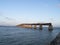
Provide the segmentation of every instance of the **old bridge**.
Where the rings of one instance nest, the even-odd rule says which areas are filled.
[[[36,29],[38,25],[39,27],[39,29],[42,30],[42,26],[45,25],[49,26],[48,27],[48,30],[52,30],[53,28],[52,23],[28,23],[30,24],[26,23],[25,24],[21,24],[17,25],[17,26],[25,28],[32,28]]]

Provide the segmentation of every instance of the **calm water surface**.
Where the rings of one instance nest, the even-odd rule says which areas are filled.
[[[5,26],[7,27],[0,27],[0,45],[48,45],[56,36],[60,31],[60,28],[56,27],[56,29],[55,27],[53,31],[48,31],[48,29],[46,28],[42,29],[44,30],[34,29],[30,29],[17,27],[11,27]]]

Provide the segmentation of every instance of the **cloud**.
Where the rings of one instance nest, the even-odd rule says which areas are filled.
[[[10,20],[17,20],[13,18],[12,18],[2,15],[0,15],[2,17],[5,19]]]
[[[12,20],[14,19],[7,17],[3,17],[8,20]]]

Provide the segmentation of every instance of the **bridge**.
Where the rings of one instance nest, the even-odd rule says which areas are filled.
[[[25,28],[32,28],[36,29],[38,25],[39,27],[39,29],[42,30],[42,26],[45,25],[49,26],[48,27],[48,30],[52,30],[53,28],[52,23],[29,23],[31,24],[26,23],[25,24],[21,24],[17,25],[17,26]]]

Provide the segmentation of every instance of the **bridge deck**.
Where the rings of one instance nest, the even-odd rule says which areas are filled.
[[[31,23],[29,24],[27,23],[23,24],[19,24],[22,25],[51,25],[51,23]]]

